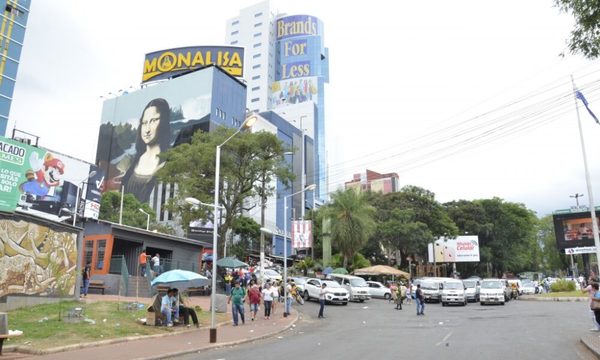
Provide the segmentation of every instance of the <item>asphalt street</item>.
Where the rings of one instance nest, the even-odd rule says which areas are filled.
[[[425,316],[416,316],[415,305],[404,305],[403,310],[394,310],[394,305],[384,300],[374,299],[364,303],[351,303],[346,306],[328,305],[325,310],[326,319],[317,319],[318,303],[310,302],[296,308],[301,312],[301,319],[294,328],[273,338],[237,346],[218,349],[182,356],[177,359],[221,359],[225,360],[270,359],[388,359],[409,358],[418,354],[419,359],[566,359],[595,359],[579,341],[579,337],[588,332],[592,325],[586,302],[511,301],[504,306],[481,306],[477,303],[470,303],[465,307],[458,306],[444,307],[438,304],[426,304]]]

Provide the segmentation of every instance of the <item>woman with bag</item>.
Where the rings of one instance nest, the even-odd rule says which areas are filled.
[[[600,288],[598,283],[592,283],[591,285],[594,292],[592,299],[591,297],[590,309],[594,312],[595,318],[597,324],[600,324],[600,293],[599,288]]]

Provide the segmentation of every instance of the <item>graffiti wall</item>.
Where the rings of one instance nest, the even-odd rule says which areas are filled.
[[[73,233],[56,231],[50,228],[30,222],[0,219],[0,297],[12,295],[65,296],[74,295],[77,276],[76,266],[77,260],[77,234]]]

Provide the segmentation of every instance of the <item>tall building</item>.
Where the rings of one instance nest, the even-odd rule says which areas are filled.
[[[320,200],[326,200],[328,195],[324,116],[324,85],[329,82],[329,59],[328,48],[324,47],[323,24],[318,18],[308,15],[295,15],[275,14],[271,12],[269,0],[240,10],[239,16],[229,19],[226,26],[226,44],[245,47],[245,80],[247,84],[247,108],[253,111],[273,111],[300,130],[308,138],[314,139],[315,145],[312,155],[305,152],[302,174],[297,174],[302,178],[304,185],[317,184],[316,197]],[[306,196],[304,208],[310,208],[314,201]],[[307,171],[310,166],[314,171]],[[308,160],[313,162],[309,167]],[[301,144],[307,144],[305,139]]]
[[[353,189],[359,192],[368,191],[377,192],[385,194],[399,191],[399,175],[396,173],[381,174],[367,169],[364,173],[354,174],[352,180],[345,183],[345,189]]]
[[[6,130],[17,74],[18,67],[23,45],[30,6],[30,0],[0,0],[0,4],[3,10],[0,29],[0,135],[6,134]]]

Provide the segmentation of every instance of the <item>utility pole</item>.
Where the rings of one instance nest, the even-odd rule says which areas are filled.
[[[579,210],[579,203],[578,199],[579,197],[583,197],[585,195],[583,194],[576,193],[575,195],[570,195],[571,198],[575,198],[576,202],[576,205]]]

